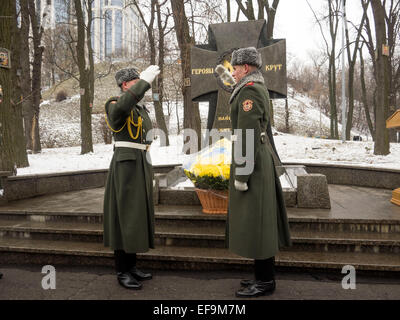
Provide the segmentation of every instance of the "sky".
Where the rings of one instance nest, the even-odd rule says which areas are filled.
[[[305,61],[309,60],[309,51],[318,51],[325,48],[320,29],[306,0],[280,0],[275,21],[274,38],[286,38],[287,52],[294,56],[300,60]],[[356,22],[359,21],[362,15],[362,10],[359,0],[351,0],[346,2],[346,14],[349,20]],[[327,2],[326,0],[307,0],[317,14],[324,12],[323,9]],[[338,44],[341,45],[341,29],[339,29],[338,40]],[[349,29],[352,27],[348,24]]]

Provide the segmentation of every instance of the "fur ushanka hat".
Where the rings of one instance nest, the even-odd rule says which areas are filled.
[[[242,65],[246,64],[255,66],[259,69],[261,68],[262,64],[261,54],[259,53],[255,47],[249,47],[245,48],[241,48],[236,50],[232,52],[231,64],[232,66],[237,65]]]
[[[127,82],[136,79],[138,79],[140,75],[139,74],[136,69],[132,68],[126,68],[118,71],[115,76],[116,81],[118,86],[121,87],[121,86],[123,82]]]

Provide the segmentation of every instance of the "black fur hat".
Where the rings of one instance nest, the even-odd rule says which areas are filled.
[[[231,64],[232,66],[237,65],[242,65],[246,64],[255,66],[259,69],[261,68],[262,64],[261,54],[259,53],[255,47],[249,47],[245,48],[241,48],[236,50],[232,52]]]

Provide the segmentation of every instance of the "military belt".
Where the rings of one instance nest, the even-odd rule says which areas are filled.
[[[137,149],[148,151],[149,151],[150,147],[150,145],[148,144],[142,144],[133,142],[123,141],[116,141],[114,145],[116,147],[123,147]]]

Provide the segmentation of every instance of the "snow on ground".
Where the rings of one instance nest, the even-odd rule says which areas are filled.
[[[373,155],[373,142],[369,141],[363,142],[354,141],[342,143],[341,141],[312,138],[280,133],[274,137],[277,149],[283,162],[310,163],[322,163],[331,164],[350,165],[400,170],[400,143],[392,143],[390,147],[391,154],[384,156],[377,156]],[[18,169],[17,176],[35,174],[56,173],[83,170],[108,169],[113,153],[113,145],[97,144],[94,147],[94,152],[86,155],[80,155],[80,147],[59,148],[43,149],[41,154],[32,154],[28,155],[30,167]],[[174,164],[181,164],[187,156],[182,153],[183,140],[182,136],[172,135],[170,138],[171,145],[168,147],[160,147],[158,139],[154,142],[150,151],[153,165]]]
[[[295,91],[294,89],[289,86],[288,89],[288,94],[289,124],[290,132],[299,135],[311,137],[326,137],[330,136],[330,118],[321,112],[321,110],[312,99],[305,95]],[[277,99],[273,101],[275,126],[277,130],[283,131],[285,127],[285,99]],[[366,135],[353,128],[351,132],[351,136],[359,135],[366,139]],[[341,132],[341,125],[339,122],[338,127],[339,135]]]

